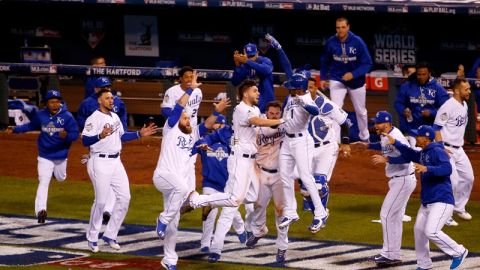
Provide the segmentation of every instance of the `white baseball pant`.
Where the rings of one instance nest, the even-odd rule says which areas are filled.
[[[463,148],[464,147],[456,148],[446,146],[444,147],[452,152],[450,156],[450,162],[452,166],[452,172],[451,177],[452,185],[454,193],[455,203],[454,211],[461,213],[466,212],[465,208],[470,196],[473,186],[474,178],[473,169],[470,161]]]
[[[390,179],[388,183],[389,187],[389,190],[383,202],[380,213],[383,235],[383,246],[381,255],[392,260],[400,260],[401,256],[400,252],[401,248],[402,236],[403,228],[402,221],[409,198],[416,186],[416,178],[414,174],[411,175],[394,177]]]
[[[426,269],[432,269],[433,267],[432,261],[430,255],[430,251],[429,240],[433,242],[444,252],[450,256],[454,256],[456,257],[462,255],[465,251],[464,246],[457,243],[441,230],[445,223],[452,215],[454,206],[449,204],[439,202],[437,203],[433,203],[426,206],[421,205],[419,209],[414,227],[415,249],[418,267]]]
[[[94,187],[95,199],[91,209],[90,221],[88,226],[86,235],[88,240],[92,242],[97,242],[102,223],[103,216],[103,212],[107,198],[109,189],[112,188],[115,193],[116,201],[109,221],[103,235],[111,239],[116,240],[120,228],[127,213],[130,200],[130,194],[128,177],[121,161],[120,157],[114,158],[107,158],[99,157],[98,154],[92,154],[89,159],[87,165],[87,170]]]
[[[342,83],[338,81],[330,80],[330,99],[335,103],[341,108],[343,108],[344,102],[345,97],[348,91],[349,96],[355,110],[358,125],[359,129],[359,136],[361,140],[365,140],[369,139],[368,123],[366,105],[366,89],[365,84],[361,87],[354,89],[347,87]],[[340,134],[340,128],[336,126],[335,130],[337,134]]]
[[[178,227],[180,216],[179,210],[182,203],[185,199],[192,187],[188,186],[186,179],[177,175],[178,174],[171,173],[165,170],[155,170],[153,180],[155,186],[163,195],[163,202],[164,210],[159,216],[160,221],[165,224],[167,224],[167,228],[165,233],[164,246],[164,257],[163,259],[167,264],[176,265],[178,260],[178,256],[176,252],[176,247]]]
[[[327,144],[320,143],[320,146],[314,148],[313,153],[314,153],[313,158],[313,173],[319,175],[327,175],[327,182],[329,182],[338,157],[338,153],[339,145],[334,141],[332,141]],[[321,189],[321,187],[318,188]]]
[[[47,204],[49,185],[53,174],[55,178],[58,182],[63,182],[66,178],[67,174],[66,173],[67,159],[61,160],[50,160],[37,156],[37,167],[39,184],[38,184],[35,202],[35,214],[42,210],[47,210]]]
[[[114,206],[116,201],[115,192],[110,188],[108,193],[106,202],[105,207],[103,211],[103,212],[107,212],[111,214],[113,211]]]
[[[276,247],[282,250],[286,250],[288,247],[288,226],[280,230],[278,226],[280,224],[283,216],[283,210],[285,202],[285,198],[283,190],[283,183],[281,180],[279,173],[272,173],[261,170],[260,175],[260,186],[258,198],[255,204],[254,212],[252,214],[252,221],[251,226],[253,235],[257,237],[263,237],[269,232],[266,223],[266,210],[271,198],[273,198],[275,213],[275,220],[277,231]]]
[[[218,208],[213,208],[209,214],[207,218],[202,224],[202,230],[201,247],[210,247],[214,230],[216,217],[218,212]],[[240,212],[238,211],[234,214],[232,226],[237,234],[242,234],[245,230],[245,225]],[[210,194],[217,193],[220,191],[207,187],[203,187],[203,194]]]
[[[285,206],[283,215],[290,218],[295,219],[299,218],[296,210],[297,206],[294,187],[295,182],[293,177],[295,165],[297,166],[297,170],[300,177],[310,196],[315,207],[314,214],[314,219],[321,219],[327,216],[326,212],[321,202],[312,172],[313,152],[314,145],[313,138],[309,135],[307,131],[303,131],[301,137],[290,138],[289,136],[285,137],[280,150],[279,162],[280,174],[283,185],[285,197]]]

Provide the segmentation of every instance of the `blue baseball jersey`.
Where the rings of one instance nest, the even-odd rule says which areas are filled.
[[[330,75],[330,79],[341,82],[346,86],[352,88],[359,88],[365,84],[365,76],[370,70],[372,66],[372,60],[366,44],[360,37],[349,31],[347,39],[343,43],[338,39],[336,35],[329,38],[325,45],[324,51],[321,57],[320,62],[321,71],[320,74],[322,80],[327,80],[329,73]],[[353,75],[353,79],[349,81],[342,80],[342,76],[347,72],[351,72]]]
[[[197,141],[192,149],[192,153],[200,153],[202,164],[202,186],[212,188],[218,191],[223,192],[228,179],[227,160],[231,150],[229,144],[233,132],[230,126],[226,125],[226,126],[212,133]],[[198,150],[197,146],[201,144],[207,144],[213,151],[208,151]]]
[[[68,152],[72,142],[78,138],[79,134],[78,126],[74,118],[71,113],[62,108],[57,114],[51,115],[47,108],[38,112],[33,118],[30,123],[15,127],[13,131],[15,133],[21,133],[30,131],[39,130],[40,134],[37,140],[38,146],[39,156],[49,160],[59,160],[66,159],[68,155]],[[66,131],[67,135],[63,140],[58,133],[62,131]]]
[[[85,123],[86,119],[95,111],[99,109],[98,99],[95,93],[83,100],[77,112],[77,120],[79,127],[83,130]],[[126,107],[124,103],[118,96],[114,95],[114,102],[112,111],[116,113],[119,117],[121,121],[123,127],[126,132],[128,130],[127,121],[127,116]]]
[[[425,85],[420,85],[416,79],[408,80],[402,84],[395,100],[395,108],[400,117],[400,130],[405,133],[412,135],[416,134],[411,130],[416,130],[421,125],[432,125],[438,110],[449,98],[449,96],[445,89],[434,79],[429,80]],[[413,121],[408,123],[403,115],[403,113],[406,108],[410,108],[412,115]],[[430,117],[426,118],[422,116],[422,111],[426,109],[430,111]]]
[[[424,206],[433,203],[440,202],[454,205],[454,200],[452,186],[450,178],[452,171],[452,167],[450,163],[449,158],[442,143],[431,143],[421,151],[417,151],[402,143],[396,140],[394,145],[407,160],[422,164],[427,167],[427,172],[421,174],[421,201]]]
[[[240,65],[239,67],[235,67],[231,81],[234,86],[238,86],[243,80],[248,79],[254,79],[258,78],[259,82],[259,86],[258,87],[260,94],[258,106],[261,112],[264,112],[267,104],[271,101],[275,100],[274,90],[273,83],[273,65],[270,59],[259,55],[256,61],[249,60],[244,64]]]

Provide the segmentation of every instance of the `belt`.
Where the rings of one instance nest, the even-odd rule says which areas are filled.
[[[321,143],[315,143],[314,146],[316,148],[321,147],[319,146],[325,145],[330,143],[330,141],[324,141]]]
[[[302,137],[304,135],[301,133],[296,133],[292,134],[286,133],[286,136],[292,138],[298,137]]]
[[[242,154],[242,157],[246,158],[250,158],[255,159],[256,158],[256,154],[250,154],[252,155],[246,154]],[[234,153],[232,150],[232,155],[234,155]]]
[[[400,177],[404,177],[408,176],[413,175],[416,173],[414,172],[411,173],[407,175],[404,175],[394,176],[389,179],[391,179]]]
[[[269,169],[262,167],[260,167],[261,169],[262,170],[269,173],[273,174],[278,172],[278,170],[276,169]]]
[[[120,153],[116,153],[116,154],[109,155],[105,154],[99,154],[98,157],[105,158],[115,158],[119,157]]]
[[[443,142],[444,146],[452,147],[453,148],[458,149],[462,146],[458,146],[452,145],[448,143],[444,142],[444,144]]]

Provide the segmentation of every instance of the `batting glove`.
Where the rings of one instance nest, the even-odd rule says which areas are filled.
[[[280,44],[274,37],[267,33],[265,36],[265,39],[269,42],[271,46],[277,50],[281,49],[282,48]]]

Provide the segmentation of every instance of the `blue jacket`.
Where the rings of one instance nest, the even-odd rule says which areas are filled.
[[[468,73],[466,75],[467,78],[476,78],[476,71],[477,69],[480,65],[480,57],[478,58],[477,58],[472,67]]]
[[[234,86],[238,86],[243,80],[247,79],[252,79],[259,78],[259,86],[258,86],[260,94],[258,106],[261,112],[264,112],[266,108],[266,104],[271,101],[275,100],[274,90],[273,83],[273,65],[270,59],[259,55],[256,61],[249,60],[244,64],[240,65],[239,67],[235,67],[231,81]]]
[[[62,160],[67,158],[69,149],[72,142],[78,138],[79,134],[78,126],[74,118],[71,113],[62,108],[56,115],[51,115],[48,109],[43,109],[37,113],[30,123],[15,127],[13,131],[15,133],[21,133],[35,130],[39,130],[40,134],[37,140],[38,146],[39,156],[49,160]],[[67,132],[67,136],[63,140],[58,133],[64,130]]]
[[[429,80],[425,85],[420,86],[414,75],[411,78],[402,84],[395,100],[395,108],[399,116],[400,122],[400,130],[404,133],[415,136],[415,132],[411,130],[416,130],[421,125],[432,125],[439,107],[449,99],[449,95],[443,87],[433,79]],[[402,112],[407,108],[411,109],[413,120],[412,122],[407,122]],[[426,109],[430,111],[430,117],[426,118],[422,116],[422,111]]]
[[[346,86],[350,88],[359,88],[365,84],[365,76],[370,70],[373,64],[370,54],[366,45],[362,39],[350,31],[346,40],[343,45],[335,34],[327,40],[320,62],[320,70],[321,80],[327,80],[328,76],[326,75],[330,74],[330,79],[341,82]],[[352,72],[354,79],[347,81],[342,81],[342,76],[348,72]]]
[[[233,131],[230,126],[226,125],[226,126],[212,133],[197,141],[192,149],[192,154],[200,153],[202,164],[202,186],[212,188],[220,192],[223,192],[228,179],[227,160],[231,150],[229,146],[230,141]],[[202,151],[196,147],[201,144],[207,144],[214,151]]]
[[[92,94],[87,98],[83,100],[77,112],[77,121],[81,131],[83,130],[85,123],[86,119],[95,111],[99,109],[98,99],[96,94]],[[126,107],[124,103],[118,96],[114,95],[114,101],[113,110],[119,117],[126,132],[128,129],[127,120],[127,116]]]
[[[410,161],[412,161],[427,166],[427,172],[421,174],[421,201],[424,206],[433,203],[440,202],[454,205],[454,200],[452,186],[450,178],[452,171],[452,167],[450,163],[449,158],[442,143],[434,142],[429,144],[426,148],[421,151],[417,151],[397,141],[396,141],[394,145],[401,153],[403,157]]]

